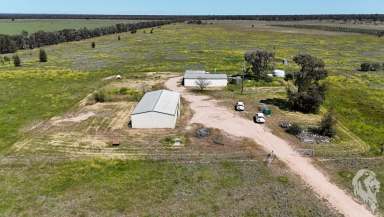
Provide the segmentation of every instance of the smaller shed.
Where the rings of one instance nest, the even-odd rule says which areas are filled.
[[[273,71],[273,75],[276,77],[285,78],[286,73],[284,72],[286,71],[282,70],[277,69]]]
[[[184,76],[183,82],[185,87],[198,87],[198,82],[202,79],[208,83],[207,87],[226,87],[228,84],[228,76],[225,74],[211,74],[207,72],[201,71],[191,71],[187,70]]]

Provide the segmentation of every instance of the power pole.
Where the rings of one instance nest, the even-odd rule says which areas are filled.
[[[244,86],[245,72],[246,68],[245,70],[245,60],[243,63],[243,68],[242,72],[243,70],[242,77],[242,82],[241,86],[242,84],[241,89],[241,95],[243,95],[244,90]]]

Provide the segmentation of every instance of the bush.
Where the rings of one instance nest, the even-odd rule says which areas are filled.
[[[335,126],[336,124],[336,120],[335,115],[333,110],[331,110],[325,114],[320,124],[319,130],[318,130],[320,135],[330,137],[334,137],[336,134]]]
[[[303,129],[298,124],[294,123],[293,124],[289,126],[286,130],[287,133],[294,135],[300,135],[298,134],[302,133]]]
[[[13,62],[15,66],[16,67],[20,67],[21,65],[21,61],[18,55],[14,55],[13,58]]]
[[[97,102],[101,103],[106,102],[106,97],[107,99],[105,92],[101,90],[102,91],[97,91],[94,95],[94,100]]]
[[[40,49],[39,54],[39,61],[42,62],[47,62],[48,60],[46,52],[44,49]]]
[[[118,92],[119,92],[120,95],[127,95],[128,93],[128,88],[123,87],[121,88],[120,88]]]
[[[382,68],[382,64],[380,63],[372,63],[364,62],[366,63],[362,63],[360,67],[360,71],[366,72],[371,71],[380,71]],[[383,66],[384,68],[384,63]]]
[[[365,72],[370,71],[371,67],[371,64],[369,63],[362,63],[360,67],[360,71],[361,71]]]
[[[5,56],[3,57],[4,61],[4,62],[9,63],[10,63],[11,59],[7,56]]]
[[[326,92],[325,86],[312,86],[308,91],[304,92],[294,92],[290,90],[288,90],[288,103],[289,107],[293,110],[298,111],[305,113],[318,113],[321,106],[324,100],[325,90]]]
[[[293,80],[294,77],[292,73],[287,73],[284,79],[286,81]]]
[[[381,69],[381,64],[379,63],[372,63],[371,66],[370,70],[373,71],[380,71]]]

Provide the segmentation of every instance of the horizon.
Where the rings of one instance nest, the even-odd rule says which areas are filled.
[[[79,15],[83,14],[92,15],[174,15],[172,16],[187,15],[195,16],[202,15],[213,15],[217,16],[224,15],[309,15],[346,14],[384,14],[384,2],[377,0],[367,0],[363,2],[357,1],[340,0],[336,1],[328,0],[318,0],[314,1],[298,0],[292,0],[288,2],[283,0],[271,0],[267,2],[256,0],[223,1],[215,0],[208,1],[200,0],[189,1],[167,0],[148,0],[136,1],[110,0],[107,5],[103,0],[90,0],[78,1],[72,0],[62,1],[36,0],[32,1],[28,0],[13,0],[13,1],[3,5],[0,10],[0,14],[62,14]]]
[[[324,13],[302,14],[110,14],[104,13],[106,14],[98,13],[4,13],[0,12],[0,15],[71,15],[88,16],[86,15],[95,16],[308,16],[317,15],[321,16],[326,15],[384,15],[384,11],[383,13]]]

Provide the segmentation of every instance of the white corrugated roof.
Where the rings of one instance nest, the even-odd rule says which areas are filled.
[[[176,92],[165,90],[158,90],[160,91],[155,91],[146,93],[141,100],[137,105],[134,110],[132,114],[132,115],[145,113],[150,112],[157,112],[172,115],[176,115],[177,111],[178,104],[180,100],[180,94]]]

